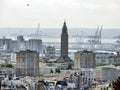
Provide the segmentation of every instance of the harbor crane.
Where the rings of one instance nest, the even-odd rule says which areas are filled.
[[[78,35],[74,35],[71,37],[75,37],[77,39],[76,42],[82,44],[83,42],[82,38],[83,39],[85,39],[83,38],[88,39],[88,43],[93,44],[91,45],[101,44],[101,34],[103,26],[101,24],[101,27],[97,26],[97,31],[96,29],[95,35],[85,35],[85,31],[84,33],[82,30],[81,35],[76,34]]]

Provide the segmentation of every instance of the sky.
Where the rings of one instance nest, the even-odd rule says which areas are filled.
[[[120,28],[120,0],[0,0],[0,27],[37,27],[37,24],[40,23],[40,26],[44,28],[61,28],[62,25],[65,20],[67,22],[67,26],[71,28],[88,27],[95,27],[95,29],[97,25],[102,25],[106,28]],[[29,4],[29,6],[26,5]]]

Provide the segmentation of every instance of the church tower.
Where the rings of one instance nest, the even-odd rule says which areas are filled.
[[[68,53],[68,32],[66,24],[66,23],[65,21],[62,28],[61,39],[61,55],[56,61],[56,63],[65,63],[70,64],[68,63],[73,63],[73,61],[69,58]]]
[[[65,21],[64,24],[62,28],[61,39],[61,55],[62,57],[67,56],[68,56],[68,35],[66,23]]]

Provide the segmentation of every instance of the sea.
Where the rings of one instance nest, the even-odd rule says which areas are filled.
[[[23,35],[26,40],[32,38],[38,38],[43,40],[43,42],[60,42],[61,32],[62,31],[61,28],[38,28],[40,29],[34,28],[0,28],[0,38],[6,37],[7,38],[17,39],[15,38],[19,35]],[[68,28],[69,42],[79,42],[77,41],[87,42],[85,41],[91,39],[89,38],[83,38],[83,36],[95,36],[97,31],[97,29],[95,28]],[[119,39],[120,39],[120,38],[115,38],[115,37],[120,36],[120,28],[103,28],[101,32],[101,37],[102,43],[114,43]],[[100,31],[101,30],[98,30],[98,35]]]

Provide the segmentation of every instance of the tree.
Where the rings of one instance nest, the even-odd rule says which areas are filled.
[[[61,72],[60,69],[56,68],[55,72],[56,70],[56,73],[60,73]]]
[[[70,64],[68,64],[68,68],[66,69],[71,70],[72,69],[72,65]]]
[[[116,90],[120,90],[120,77],[118,77],[118,79],[116,81],[112,82],[113,88]]]
[[[13,67],[12,64],[11,64],[7,62],[6,62],[2,64],[1,63],[1,67],[13,68],[11,67]]]
[[[120,66],[120,63],[113,63],[113,64],[115,67]]]
[[[53,73],[53,70],[51,68],[50,73]]]
[[[57,67],[55,70],[55,73],[57,73]]]
[[[58,71],[59,74],[61,72],[59,68]]]

